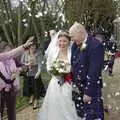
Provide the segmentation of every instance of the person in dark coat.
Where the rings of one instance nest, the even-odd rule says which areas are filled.
[[[26,66],[28,66],[28,71],[26,73],[26,77],[24,74],[24,83],[23,92],[23,96],[26,96],[30,98],[29,103],[29,104],[33,104],[33,109],[39,108],[38,107],[38,99],[39,101],[40,97],[44,97],[45,93],[45,88],[41,78],[41,62],[40,53],[37,49],[37,44],[33,44],[28,51],[27,51],[22,55],[21,59],[21,63],[25,65]]]
[[[76,90],[73,90],[77,93],[75,94],[74,95],[75,104],[78,115],[85,118],[87,120],[104,120],[104,113],[102,96],[102,91],[101,91],[103,86],[102,83],[102,70],[104,63],[104,49],[102,43],[94,38],[94,37],[88,35],[83,25],[82,25],[78,23],[74,23],[69,30],[71,38],[74,42],[72,48],[72,56],[71,61],[72,65],[73,81],[73,88]],[[82,102],[81,100],[82,98]]]
[[[108,53],[109,51],[110,58],[108,66],[109,70],[109,75],[112,76],[113,74],[113,68],[115,59],[115,55],[117,51],[117,44],[113,36],[112,35],[108,43],[107,47]]]
[[[43,46],[44,46],[43,49],[43,54],[44,56],[45,52],[47,49],[51,40],[50,37],[49,32],[46,31],[44,36],[45,38]]]

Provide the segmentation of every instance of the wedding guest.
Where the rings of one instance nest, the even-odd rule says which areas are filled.
[[[31,36],[27,41],[26,43],[20,46],[9,51],[0,53],[0,61],[10,60],[8,59],[18,56],[27,50],[33,43],[34,36]],[[0,77],[0,93],[1,91],[4,87],[5,85],[3,81],[1,79]]]
[[[14,58],[12,58],[2,61],[0,61],[0,77],[3,84],[3,88],[0,92],[1,92],[1,102],[0,107],[1,119],[3,120],[4,110],[6,104],[7,109],[7,112],[8,120],[16,120],[16,100],[17,94],[20,88],[19,78],[19,74],[21,70],[21,68],[17,68]],[[4,52],[10,51],[12,48],[8,43],[5,47],[4,45]]]
[[[37,48],[37,44],[33,44],[28,51],[26,51],[23,55],[21,59],[21,61],[24,65],[28,65],[29,67],[27,72],[27,76],[25,78],[24,82],[23,95],[28,97],[30,98],[29,103],[29,104],[33,104],[33,109],[36,109],[38,106],[38,101],[40,97],[44,97],[45,93],[45,90],[44,85],[41,79],[41,65],[40,52],[38,52]]]
[[[45,37],[44,42],[44,43],[43,47],[44,45],[43,50],[43,54],[44,56],[45,52],[49,45],[50,41],[51,41],[49,32],[45,32],[44,39]]]
[[[12,59],[12,58],[21,54],[27,49],[29,48],[32,43],[33,45],[33,38],[35,37],[31,36],[33,37],[30,37],[26,43],[16,48],[6,52],[6,51],[2,53],[0,53],[0,61],[2,65],[5,65],[1,62],[3,62],[7,60]],[[1,115],[2,110],[1,107],[2,109],[1,104],[2,106],[1,101],[2,95],[1,97],[2,92],[1,92],[5,87],[8,91],[9,89],[8,90],[9,86],[6,87],[6,83],[2,80],[5,79],[3,80],[7,80],[1,73],[2,76],[0,78],[0,117],[2,120]],[[15,118],[14,114],[13,112],[13,116],[9,114],[10,119],[11,117]],[[16,74],[16,78],[18,76],[19,70],[18,71]],[[16,82],[14,83],[17,85],[18,85]],[[2,70],[4,69],[1,69],[2,67],[1,65],[1,68],[0,69]],[[15,119],[11,119],[9,120],[13,120]],[[14,105],[13,108],[14,110]]]
[[[117,44],[114,37],[112,36],[114,35],[111,35],[110,40],[109,40],[107,48],[110,56],[109,65],[108,63],[109,69],[108,68],[109,72],[109,75],[112,76],[113,74],[113,68],[115,59],[115,55],[117,51]]]

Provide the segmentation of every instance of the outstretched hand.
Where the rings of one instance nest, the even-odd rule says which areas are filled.
[[[24,48],[28,48],[33,44],[34,36],[33,36],[29,37],[29,38],[25,44],[24,43]]]

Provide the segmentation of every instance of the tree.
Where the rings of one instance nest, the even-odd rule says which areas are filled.
[[[112,21],[114,20],[116,13],[115,5],[113,1],[114,0],[101,0],[103,1],[99,0],[65,0],[65,7],[64,5],[65,10],[65,14],[66,18],[68,21],[69,25],[73,24],[76,20],[77,21],[85,25],[88,30],[88,31],[93,32],[91,31],[96,32],[100,31],[109,32],[113,32],[113,28]]]
[[[17,46],[25,42],[28,37],[29,36],[33,35],[36,36],[38,44],[39,43],[41,43],[41,47],[44,37],[44,32],[49,30],[52,29],[58,29],[62,28],[63,24],[62,16],[61,14],[63,7],[63,1],[59,0],[55,0],[54,2],[51,2],[47,0],[16,0],[16,2],[10,2],[13,0],[1,0],[0,7],[0,18],[1,16],[0,23],[0,28],[2,32],[3,30],[2,34],[4,33],[5,38],[8,42],[14,46]]]

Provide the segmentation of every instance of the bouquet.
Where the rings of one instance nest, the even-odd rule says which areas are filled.
[[[71,83],[72,79],[72,74],[70,72],[70,64],[67,62],[65,62],[61,60],[57,60],[55,61],[54,61],[51,67],[50,73],[57,77],[58,78],[59,78],[58,84],[62,85],[64,82],[68,82]]]

